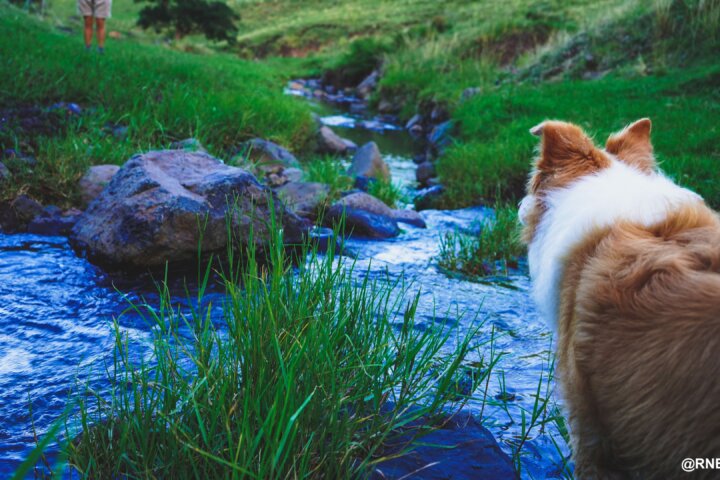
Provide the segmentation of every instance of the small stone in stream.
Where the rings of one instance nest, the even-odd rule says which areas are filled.
[[[419,184],[423,187],[427,186],[428,180],[436,175],[435,165],[431,162],[427,161],[422,163],[417,167],[416,172],[416,179]]]
[[[342,205],[336,204],[329,209],[325,216],[325,220],[326,224],[332,227],[341,225],[341,222],[344,218],[344,234],[356,235],[362,237],[382,239],[395,237],[401,232],[395,220],[386,216],[373,213],[363,210],[352,208],[346,208]]]
[[[0,163],[0,182],[8,180],[11,178],[11,174],[8,168],[1,162]]]
[[[347,148],[347,153],[352,153],[356,152],[358,148],[357,144],[350,140],[345,138],[342,139]]]
[[[417,211],[410,210],[392,209],[380,200],[362,191],[360,192],[353,192],[346,195],[336,202],[336,205],[340,205],[347,208],[362,210],[375,214],[391,218],[396,221],[413,225],[422,228],[426,227],[425,222]]]
[[[375,70],[365,78],[356,88],[358,95],[364,98],[368,97],[376,87],[379,79],[380,73],[376,70]]]
[[[70,234],[73,227],[83,213],[78,210],[70,210],[66,212],[62,212],[58,207],[46,207],[42,214],[35,217],[28,225],[28,232],[40,235],[62,236],[66,236]]]
[[[289,182],[274,190],[278,196],[285,204],[286,208],[292,212],[302,217],[316,218],[319,209],[321,208],[330,192],[330,188],[324,184],[316,182]]]
[[[405,223],[420,228],[427,228],[426,222],[419,213],[419,212],[415,210],[403,209],[397,209],[393,211],[393,218],[397,221],[401,223]]]
[[[435,177],[428,179],[427,183],[426,181],[428,187],[438,186],[441,185],[441,182],[439,178],[438,177]]]
[[[11,207],[15,212],[19,221],[25,225],[38,215],[39,215],[43,212],[43,208],[41,204],[30,197],[24,194],[17,197],[11,203]]]
[[[259,138],[255,138],[242,144],[239,152],[243,159],[247,159],[254,163],[265,164],[278,164],[287,167],[300,167],[299,163],[295,156],[281,146],[273,142]]]
[[[34,218],[43,213],[43,207],[36,201],[26,195],[21,195],[10,201],[0,202],[0,231],[7,233],[13,233],[26,231],[28,223]]]
[[[429,139],[430,144],[434,147],[436,151],[441,153],[449,144],[451,140],[450,136],[453,126],[453,122],[449,120],[445,122],[435,126],[430,134]]]
[[[383,159],[376,142],[368,142],[357,150],[353,157],[349,172],[350,176],[356,176],[360,175],[374,178],[390,180],[390,171],[388,166]]]
[[[354,102],[350,104],[350,113],[357,114],[362,114],[366,112],[367,108],[367,106],[363,103],[358,102]]]
[[[430,120],[435,124],[442,123],[448,120],[450,117],[448,110],[442,106],[436,105],[431,112],[430,116]]]
[[[100,194],[120,168],[118,165],[107,164],[105,165],[99,165],[91,166],[79,181],[79,188],[82,201],[86,205],[88,204]]]
[[[399,111],[399,107],[395,104],[387,99],[382,99],[379,103],[377,107],[378,112],[382,114],[390,114],[395,113]]]
[[[350,148],[357,149],[357,145],[350,141],[342,138],[338,135],[328,126],[322,126],[318,132],[318,149],[321,153],[325,153],[341,155],[347,153]]]
[[[193,152],[202,152],[207,153],[207,151],[198,139],[192,137],[177,141],[171,143],[170,149],[175,150],[181,150]]]
[[[421,425],[411,424],[406,433],[395,439],[390,440],[382,456],[390,459],[379,462],[370,478],[376,480],[407,478],[436,480],[517,479],[518,475],[509,456],[504,453],[490,432],[469,413],[461,412],[441,424],[441,427],[415,440],[414,435]],[[417,442],[416,448],[407,454],[393,458],[393,453],[398,453],[413,441]]]
[[[444,193],[444,187],[441,185],[436,185],[425,189],[418,192],[417,196],[414,199],[414,203],[416,210],[420,211],[422,210],[435,209],[438,207]]]
[[[466,101],[482,93],[482,88],[480,87],[470,87],[468,88],[467,88],[462,92],[460,100],[462,101]]]
[[[429,161],[429,159],[428,155],[424,153],[416,154],[413,158],[413,162],[418,165],[423,163],[427,161]]]
[[[411,130],[414,126],[419,125],[421,125],[423,119],[421,114],[415,114],[414,116],[409,119],[405,126],[406,131],[407,130]]]

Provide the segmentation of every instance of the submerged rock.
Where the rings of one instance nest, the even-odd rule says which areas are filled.
[[[409,454],[380,462],[371,477],[374,480],[407,478],[433,480],[515,479],[519,478],[508,455],[504,453],[490,432],[469,413],[460,413],[449,419],[442,427],[418,439],[416,448]],[[383,455],[389,456],[413,441],[411,430],[394,442],[395,448],[390,447]]]
[[[85,252],[96,261],[123,267],[147,267],[162,266],[166,261],[183,262],[196,260],[198,248],[202,240],[202,252],[222,251],[227,245],[226,217],[230,216],[237,243],[248,244],[252,231],[254,241],[261,246],[268,241],[270,230],[272,192],[243,169],[226,165],[206,153],[165,150],[135,155],[115,174],[109,184],[90,205],[74,227],[70,239],[74,248]],[[305,222],[285,209],[281,202],[275,198],[273,205],[278,224],[283,226],[287,240],[298,240],[306,227]],[[233,208],[231,216],[228,211],[229,203]]]
[[[117,165],[108,164],[104,165],[99,165],[91,166],[79,181],[79,188],[82,201],[86,205],[88,204],[100,194],[113,177],[121,168]]]
[[[363,176],[388,180],[390,179],[390,171],[388,166],[383,159],[379,149],[375,142],[368,142],[356,151],[348,172],[352,176]]]

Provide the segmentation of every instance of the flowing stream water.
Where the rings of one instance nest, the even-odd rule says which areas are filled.
[[[35,444],[35,434],[42,435],[66,407],[68,394],[90,375],[99,379],[113,348],[112,321],[117,317],[124,332],[135,338],[150,338],[150,326],[128,309],[130,301],[146,300],[151,306],[157,297],[152,278],[114,279],[73,252],[66,238],[0,234],[0,478],[5,478],[15,470]],[[552,356],[551,334],[538,315],[528,295],[529,279],[522,272],[511,276],[511,287],[447,276],[438,269],[435,261],[442,233],[458,229],[471,231],[493,211],[477,207],[452,211],[423,211],[427,229],[402,225],[403,231],[397,238],[382,241],[350,239],[347,244],[357,255],[355,274],[369,275],[381,282],[403,282],[411,293],[420,292],[416,329],[435,325],[452,326],[460,336],[482,321],[479,342],[494,337],[495,354],[503,354],[489,381],[487,400],[482,402],[484,386],[477,390],[467,407],[482,417],[484,425],[489,428],[505,451],[512,454],[521,442],[522,478],[559,478],[567,448],[555,422],[535,426],[526,434],[541,377],[541,397],[554,386],[546,380]],[[372,140],[378,143],[396,182],[411,191],[414,187],[413,141],[403,130],[392,127],[364,129],[362,116],[352,116],[324,104],[312,103],[318,114],[340,134],[360,144]],[[183,303],[186,296],[179,295],[176,302]]]

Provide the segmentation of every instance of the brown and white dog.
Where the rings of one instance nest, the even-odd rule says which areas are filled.
[[[683,458],[720,458],[720,218],[707,207],[700,196],[673,183],[658,170],[650,141],[651,121],[643,118],[610,137],[604,150],[597,148],[578,126],[558,121],[547,121],[530,130],[543,140],[520,210],[533,284],[533,296],[542,314],[556,330],[559,375],[569,415],[577,478],[720,478],[720,470],[698,470],[690,476],[681,469]]]

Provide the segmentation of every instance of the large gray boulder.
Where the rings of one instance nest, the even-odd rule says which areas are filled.
[[[110,181],[114,175],[121,169],[118,165],[107,164],[105,165],[96,165],[90,167],[79,181],[79,189],[84,206],[88,204],[98,196]]]
[[[162,266],[166,261],[183,262],[196,260],[201,239],[203,252],[223,251],[227,244],[226,218],[230,216],[236,242],[247,245],[252,230],[254,242],[262,246],[269,240],[271,216],[273,209],[279,226],[284,226],[286,239],[297,240],[305,229],[305,222],[286,210],[282,203],[273,196],[271,191],[259,183],[251,174],[240,168],[228,166],[206,153],[174,150],[163,150],[134,155],[114,176],[102,193],[92,202],[73,228],[70,240],[76,249],[86,252],[90,258],[101,263],[124,267],[149,267]],[[228,216],[229,204],[233,212]]]
[[[362,176],[388,180],[390,179],[390,171],[388,166],[383,159],[379,149],[375,142],[368,142],[357,150],[352,160],[348,173],[352,176]]]

